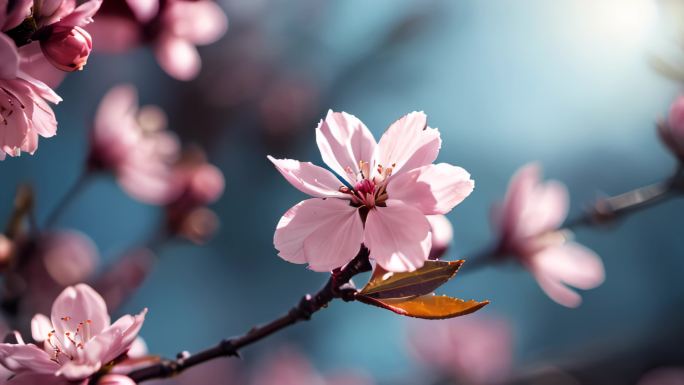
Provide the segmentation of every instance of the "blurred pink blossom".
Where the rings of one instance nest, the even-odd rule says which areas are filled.
[[[15,251],[15,243],[6,236],[4,234],[0,234],[0,269],[6,267],[10,262]]]
[[[31,252],[23,257],[26,262],[19,273],[23,281],[23,291],[21,305],[22,314],[29,316],[37,312],[44,312],[49,311],[52,304],[52,298],[56,297],[66,286],[73,285],[90,279],[96,268],[99,261],[98,251],[94,243],[87,235],[75,230],[60,230],[43,234],[35,243],[31,242],[20,243],[20,253]]]
[[[50,318],[38,313],[31,322],[31,333],[35,342],[43,344],[43,348],[33,344],[25,344],[20,337],[17,344],[0,343],[0,363],[16,374],[14,383],[27,383],[61,384],[68,382],[76,384],[86,384],[88,378],[106,364],[125,353],[134,341],[144,321],[146,310],[135,316],[125,315],[112,324],[103,299],[91,288],[84,284],[68,287],[58,296],[53,305]]]
[[[32,154],[37,150],[39,136],[50,137],[56,135],[57,123],[54,113],[47,102],[59,103],[62,99],[45,84],[25,73],[20,66],[20,57],[14,42],[4,34],[0,34],[0,92],[2,96],[0,100],[0,158],[4,158],[5,154],[12,156],[18,156],[23,150]],[[4,16],[0,14],[0,19]]]
[[[103,98],[97,111],[90,139],[89,167],[93,170],[109,171],[114,173],[120,186],[132,197],[145,203],[158,205],[165,204],[174,197],[172,182],[172,167],[178,158],[179,144],[175,135],[166,129],[166,117],[158,107],[151,106],[139,107],[135,88],[130,85],[120,85],[111,89]]]
[[[432,245],[429,256],[429,259],[439,259],[446,253],[453,239],[453,227],[447,217],[443,215],[428,215],[426,217],[430,224],[432,239]]]
[[[580,295],[568,287],[568,285],[587,290],[599,286],[604,280],[604,268],[601,260],[594,252],[575,242],[568,240],[568,233],[559,230],[566,218],[569,206],[569,199],[566,187],[558,181],[541,182],[541,170],[537,164],[528,164],[517,171],[511,179],[503,204],[494,207],[492,218],[493,227],[499,234],[498,254],[502,256],[513,255],[533,274],[540,286],[550,298],[562,305],[569,307],[577,307],[581,302]]]
[[[427,215],[445,214],[469,195],[474,187],[470,174],[461,168],[444,163],[432,164],[438,154],[441,142],[438,130],[427,126],[427,116],[421,112],[410,113],[392,124],[377,143],[366,126],[353,115],[329,111],[325,119],[320,122],[316,130],[316,138],[323,160],[343,181],[330,171],[307,162],[269,157],[281,174],[296,188],[315,198],[302,201],[285,213],[278,224],[274,237],[274,244],[281,258],[294,263],[308,263],[311,270],[328,271],[344,265],[354,258],[363,242],[370,251],[370,257],[388,271],[411,271],[422,266],[430,251],[432,238]]]
[[[46,270],[52,279],[60,285],[65,286],[72,285],[88,279],[95,270],[98,260],[98,254],[97,249],[93,241],[84,234],[80,232],[72,230],[61,230],[46,235],[41,242],[41,258]]]
[[[410,351],[423,364],[449,378],[462,380],[467,383],[480,384],[490,384],[502,382],[509,376],[512,368],[512,357],[513,353],[512,338],[512,332],[508,323],[501,319],[477,315],[472,317],[435,321],[416,321],[411,323],[408,339]]]
[[[171,76],[180,80],[190,80],[196,77],[200,70],[201,60],[195,46],[206,45],[214,42],[226,33],[228,24],[226,16],[220,6],[209,0],[169,0],[165,1],[153,0],[109,0],[98,15],[97,20],[90,29],[100,44],[96,49],[114,53],[125,51],[145,43],[151,44],[159,65]]]
[[[347,370],[344,374],[330,375],[324,375],[318,372],[304,355],[296,349],[289,347],[283,347],[267,356],[256,368],[249,385],[270,385],[274,384],[283,385],[372,385],[373,381],[365,374]]]
[[[174,167],[171,179],[175,198],[166,205],[167,227],[171,234],[183,237],[196,243],[204,243],[213,235],[218,226],[218,217],[210,210],[205,207],[222,197],[225,186],[225,181],[222,173],[217,167],[209,163],[203,151],[198,148],[194,147],[185,151],[183,156]]]
[[[667,120],[658,124],[658,132],[661,140],[675,156],[677,156],[680,161],[684,161],[684,96],[680,96],[672,103]]]
[[[645,374],[639,381],[637,385],[684,385],[684,368],[676,367],[664,367],[662,368],[654,369]]]
[[[126,376],[118,374],[108,374],[103,376],[97,381],[96,385],[137,385],[133,380]]]

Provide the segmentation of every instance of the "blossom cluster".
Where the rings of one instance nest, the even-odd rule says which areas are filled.
[[[15,206],[14,217],[0,237],[0,269],[4,291],[0,303],[14,329],[31,313],[30,334],[7,330],[5,342],[0,344],[0,363],[9,384],[133,385],[136,365],[162,365],[160,377],[183,370],[184,352],[174,361],[148,356],[138,336],[148,309],[111,321],[109,312],[117,308],[140,286],[157,260],[154,249],[159,242],[179,238],[202,245],[216,233],[220,219],[210,207],[220,199],[227,185],[223,174],[201,147],[181,142],[164,110],[155,105],[141,105],[135,85],[120,83],[106,92],[91,122],[81,182],[94,175],[108,175],[134,200],[161,208],[162,218],[152,239],[128,250],[100,272],[97,245],[82,231],[55,229],[50,219],[42,227],[34,223],[32,195]],[[378,140],[355,115],[330,110],[315,128],[315,141],[324,166],[292,159],[266,156],[287,182],[309,197],[289,208],[276,223],[272,241],[280,259],[330,274],[330,279],[317,295],[306,295],[285,317],[247,332],[249,344],[288,325],[304,320],[336,298],[374,305],[405,316],[428,319],[456,318],[482,309],[489,301],[467,301],[434,292],[455,276],[465,261],[446,258],[455,231],[448,216],[475,191],[475,183],[467,169],[437,160],[442,146],[441,131],[429,125],[426,113],[412,111],[390,124]],[[227,31],[228,21],[220,6],[209,0],[0,0],[0,160],[36,151],[40,137],[51,137],[57,133],[57,120],[51,106],[62,100],[54,91],[66,73],[83,69],[93,49],[117,54],[149,44],[160,67],[174,79],[188,81],[198,76],[202,65],[197,47],[213,43]],[[595,206],[576,222],[570,221],[570,189],[557,180],[543,180],[539,163],[528,163],[513,173],[502,199],[490,207],[493,242],[476,262],[482,265],[512,261],[528,271],[548,298],[565,307],[578,307],[583,300],[580,291],[598,288],[607,274],[598,254],[575,239],[572,231],[577,222],[595,224],[605,219]],[[507,322],[492,317],[475,317],[432,325],[410,324],[407,348],[422,363],[444,377],[468,383],[490,384],[505,380],[512,370],[513,334]],[[283,350],[250,377],[249,384],[267,384],[277,377],[282,384],[315,384],[370,383],[363,375],[326,376],[319,373],[295,351]],[[661,141],[677,159],[678,169],[665,188],[684,190],[684,96],[673,102],[668,117],[657,126]],[[371,270],[368,284],[358,290],[350,278]],[[222,355],[234,355],[241,346],[222,341]],[[624,206],[608,207],[615,216]],[[270,110],[281,105],[269,100]]]
[[[37,150],[39,137],[50,137],[55,135],[57,130],[57,121],[50,105],[59,103],[62,99],[50,88],[57,85],[62,77],[60,71],[69,72],[82,69],[85,65],[93,46],[92,37],[83,27],[92,22],[93,16],[101,6],[103,0],[90,0],[78,5],[75,0],[16,0],[3,3],[0,13],[0,116],[0,160],[7,156],[17,156],[24,152],[32,154]]]
[[[162,67],[175,78],[189,81],[198,74],[201,64],[195,45],[209,44],[223,35],[227,27],[227,19],[218,5],[209,0],[197,1],[178,0],[168,1],[109,0],[103,4],[103,0],[89,0],[80,3],[75,0],[11,0],[0,4],[0,161],[7,156],[18,156],[23,152],[33,153],[37,150],[39,137],[49,138],[57,133],[57,120],[51,106],[63,100],[53,90],[62,80],[65,73],[84,69],[96,41],[103,52],[118,52],[145,43],[151,44]],[[97,12],[98,23],[92,22]]]

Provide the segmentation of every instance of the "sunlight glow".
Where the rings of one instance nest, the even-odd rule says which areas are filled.
[[[594,9],[591,12],[594,17],[593,23],[597,28],[597,32],[612,40],[634,43],[642,41],[648,37],[654,29],[658,16],[658,9],[655,0],[595,0],[590,2]]]

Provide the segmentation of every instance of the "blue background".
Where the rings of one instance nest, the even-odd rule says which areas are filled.
[[[223,222],[219,233],[205,248],[172,241],[159,250],[161,261],[139,292],[124,306],[123,313],[151,308],[142,333],[152,351],[172,357],[180,349],[195,351],[282,314],[305,293],[317,290],[327,277],[278,259],[271,240],[279,216],[305,196],[286,183],[266,159],[266,154],[320,162],[314,140],[314,127],[328,108],[350,112],[364,121],[377,138],[397,117],[414,110],[425,110],[431,125],[440,128],[444,144],[438,160],[465,167],[476,181],[475,193],[449,214],[456,233],[450,257],[466,258],[492,241],[488,220],[489,205],[503,196],[510,175],[520,166],[535,159],[543,165],[547,176],[567,183],[576,215],[597,196],[621,192],[668,177],[675,163],[657,140],[654,124],[678,92],[678,84],[661,76],[648,64],[653,56],[677,58],[676,38],[662,9],[643,31],[610,24],[631,6],[613,0],[608,11],[590,1],[501,0],[444,2],[376,1],[242,1],[223,4],[232,25],[222,41],[201,49],[205,69],[197,80],[183,84],[162,73],[149,50],[139,49],[123,56],[93,55],[83,72],[70,75],[57,91],[65,101],[55,108],[59,121],[59,136],[41,141],[38,153],[0,163],[0,218],[8,216],[16,184],[26,180],[34,184],[38,196],[37,217],[43,220],[80,172],[87,149],[87,131],[99,99],[113,85],[129,81],[139,88],[142,102],[161,105],[169,114],[170,127],[185,140],[205,145],[227,179],[226,193],[214,207]],[[681,200],[675,200],[634,216],[614,227],[577,231],[576,238],[602,256],[608,273],[605,285],[584,294],[584,303],[579,309],[566,309],[546,298],[529,274],[514,266],[488,268],[453,280],[442,291],[460,297],[492,300],[484,311],[510,319],[515,335],[516,367],[527,368],[549,359],[573,360],[590,345],[593,352],[635,346],[658,330],[680,321],[684,288],[679,277],[684,265],[681,235]],[[324,371],[342,367],[360,367],[387,384],[418,369],[404,348],[407,319],[362,304],[336,302],[307,324],[295,326],[244,352],[248,359],[281,343],[294,342]],[[105,262],[150,235],[161,217],[161,210],[130,200],[111,180],[102,177],[90,184],[59,222],[60,226],[81,229],[95,239]],[[263,63],[274,73],[303,80],[316,88],[315,102],[304,123],[278,136],[267,130],[258,118],[258,100],[231,107],[223,99],[234,83],[214,81],[232,70],[241,54]]]

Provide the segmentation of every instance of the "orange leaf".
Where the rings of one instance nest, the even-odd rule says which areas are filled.
[[[489,304],[489,301],[480,301],[471,300],[467,301],[447,296],[431,294],[413,298],[403,299],[379,299],[360,294],[355,298],[364,303],[387,309],[401,315],[418,318],[429,319],[443,319],[452,318],[472,313]]]
[[[457,261],[426,261],[422,267],[412,272],[394,273],[388,272],[377,265],[371,278],[364,288],[360,292],[360,294],[378,299],[387,298],[398,298],[419,296],[431,293],[453,277],[464,262],[463,260]]]

